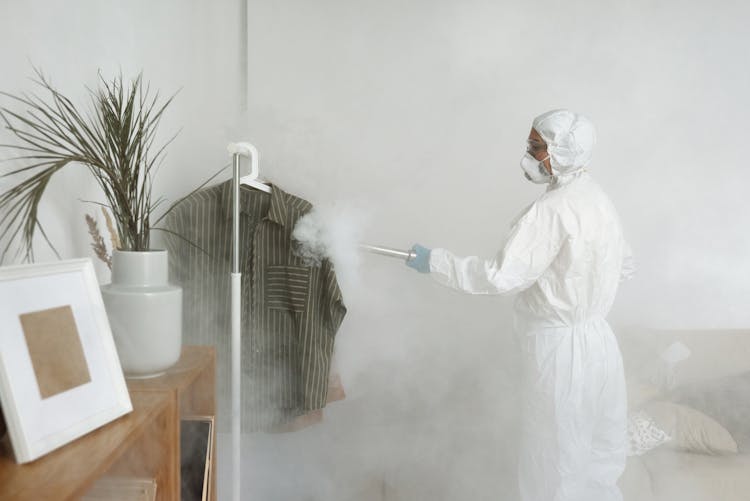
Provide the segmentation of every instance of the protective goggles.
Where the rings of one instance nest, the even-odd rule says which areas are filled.
[[[526,151],[531,154],[534,155],[547,150],[547,144],[539,141],[527,140],[527,146]]]

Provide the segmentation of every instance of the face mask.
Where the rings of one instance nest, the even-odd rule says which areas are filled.
[[[537,184],[545,184],[550,182],[552,176],[547,171],[543,163],[550,156],[547,156],[543,161],[536,160],[528,151],[522,158],[520,164],[524,172],[526,178],[530,181]]]

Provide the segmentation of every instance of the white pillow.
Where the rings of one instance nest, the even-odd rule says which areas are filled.
[[[710,417],[691,407],[666,401],[650,402],[643,410],[651,416],[658,427],[675,438],[670,444],[670,448],[692,452],[712,455],[727,454],[735,454],[739,451],[737,444],[729,432],[719,423]]]
[[[629,414],[628,425],[628,456],[639,456],[663,444],[672,438],[657,425],[655,421],[644,410]]]

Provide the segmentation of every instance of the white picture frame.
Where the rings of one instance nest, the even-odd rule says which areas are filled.
[[[132,406],[91,259],[78,259],[51,263],[0,267],[0,399],[16,461],[20,463],[30,462],[132,411]]]

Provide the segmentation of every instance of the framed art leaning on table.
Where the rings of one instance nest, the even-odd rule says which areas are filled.
[[[88,258],[53,263],[0,267],[0,400],[16,461],[22,463],[32,461],[131,411],[132,407],[92,263]]]

